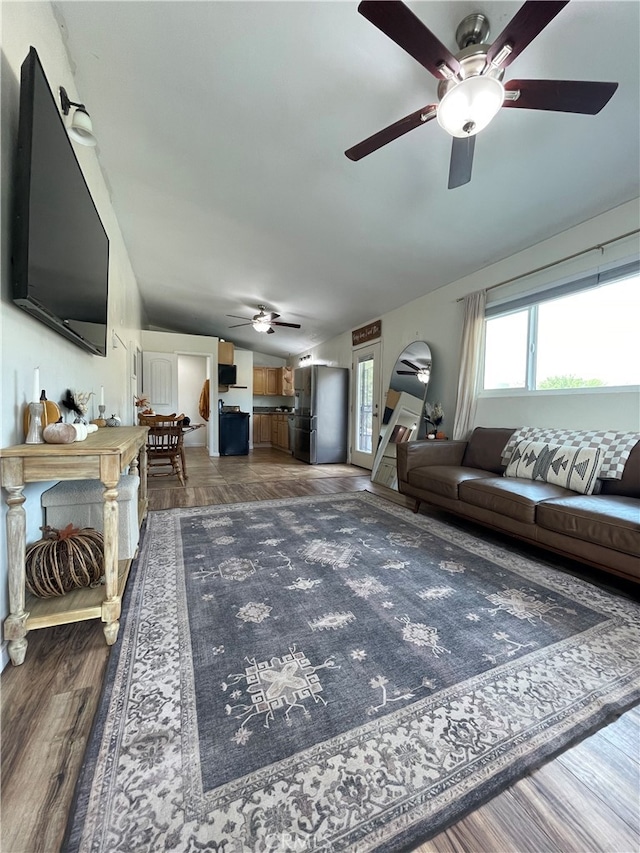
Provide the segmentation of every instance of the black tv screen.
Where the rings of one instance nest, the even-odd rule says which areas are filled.
[[[12,262],[13,299],[16,304],[82,348],[94,354],[106,356],[109,242],[35,49],[32,47],[21,68],[20,106],[16,174],[16,217],[14,223]]]
[[[220,364],[218,366],[218,385],[235,385],[237,377],[236,365]]]

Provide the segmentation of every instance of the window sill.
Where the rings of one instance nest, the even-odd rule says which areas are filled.
[[[624,393],[632,393],[636,394],[640,393],[640,385],[626,385],[622,386],[602,386],[575,388],[531,390],[521,388],[484,390],[479,393],[478,399],[493,398],[516,397],[560,396],[573,395],[599,395],[611,393],[619,394]]]

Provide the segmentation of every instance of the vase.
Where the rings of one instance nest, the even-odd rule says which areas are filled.
[[[34,444],[45,443],[42,435],[43,425],[42,421],[43,417],[43,403],[38,401],[29,403],[29,426],[27,435],[25,441],[26,444]]]

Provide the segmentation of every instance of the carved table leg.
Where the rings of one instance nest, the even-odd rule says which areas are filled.
[[[103,628],[107,644],[111,645],[115,643],[118,633],[121,604],[118,592],[118,522],[119,510],[117,500],[118,493],[117,482],[106,485],[103,493],[104,551],[105,588],[106,597],[102,604],[101,620],[105,623]]]
[[[26,514],[23,506],[25,499],[23,492],[23,484],[6,486],[8,494],[6,501],[9,508],[6,518],[10,614],[4,622],[4,636],[8,641],[8,652],[13,665],[18,666],[24,662],[28,642],[26,638],[27,633],[26,622],[29,615],[25,610],[25,563],[26,541]]]
[[[148,468],[147,451],[146,442],[141,445],[139,457],[139,467],[138,471],[140,478],[140,499],[146,509],[148,494],[147,486]]]

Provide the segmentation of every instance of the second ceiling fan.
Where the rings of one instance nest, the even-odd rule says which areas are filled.
[[[448,185],[449,189],[464,185],[470,180],[474,153],[475,135],[489,124],[502,107],[555,111],[595,115],[604,107],[617,89],[618,83],[556,80],[512,80],[502,83],[506,67],[526,48],[567,4],[570,0],[527,0],[493,43],[485,44],[489,34],[489,22],[483,14],[475,13],[466,17],[455,32],[459,51],[456,55],[450,52],[401,0],[362,0],[358,7],[360,13],[440,80],[438,87],[439,104],[429,104],[362,141],[345,152],[349,159],[357,161],[406,133],[435,118],[453,138]]]
[[[235,328],[248,325],[252,325],[255,331],[262,333],[273,334],[275,330],[273,326],[293,328],[301,328],[300,324],[289,323],[278,321],[280,314],[267,310],[265,305],[258,305],[259,313],[250,318],[239,317],[238,315],[226,315],[229,317],[245,320],[245,322],[228,327]]]

